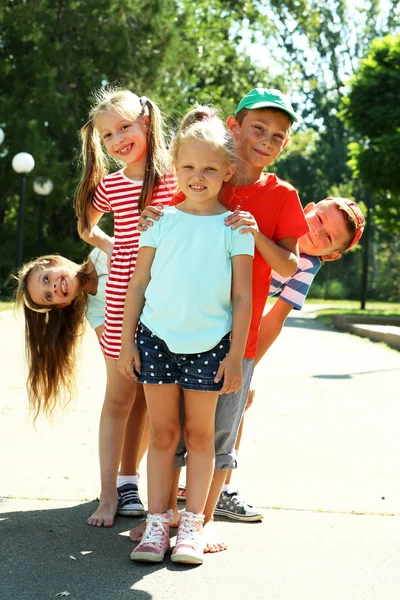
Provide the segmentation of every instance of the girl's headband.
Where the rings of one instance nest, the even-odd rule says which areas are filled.
[[[139,100],[142,107],[144,107],[147,103],[150,100],[145,96],[141,96]]]

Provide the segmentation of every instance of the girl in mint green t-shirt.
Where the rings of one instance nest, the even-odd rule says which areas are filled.
[[[121,373],[144,384],[150,422],[150,443],[148,455],[148,515],[143,539],[131,554],[132,561],[161,562],[169,546],[169,492],[174,469],[174,455],[181,434],[180,413],[180,396],[183,389],[185,408],[184,432],[188,456],[186,511],[181,513],[172,561],[195,564],[203,562],[202,528],[204,519],[203,512],[214,468],[214,415],[219,394],[237,391],[241,385],[241,367],[251,316],[251,275],[254,246],[253,235],[225,227],[224,219],[230,214],[219,201],[219,193],[224,183],[230,179],[235,169],[235,149],[233,140],[216,114],[209,107],[197,107],[186,115],[173,142],[171,152],[180,190],[186,199],[179,204],[166,209],[163,218],[141,235],[138,259],[126,296],[121,351],[118,364]]]

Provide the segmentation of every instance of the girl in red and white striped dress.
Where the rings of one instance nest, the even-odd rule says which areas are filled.
[[[107,385],[100,423],[99,446],[101,481],[100,506],[88,520],[89,525],[102,526],[112,526],[117,508],[117,497],[116,480],[122,452],[126,424],[137,392],[142,393],[141,386],[137,386],[120,375],[117,368],[117,361],[120,350],[123,314],[126,291],[137,259],[139,233],[136,229],[140,213],[149,203],[170,203],[175,187],[174,177],[167,172],[168,156],[164,140],[161,115],[157,105],[146,97],[139,97],[129,91],[112,89],[98,91],[88,121],[81,131],[83,172],[76,199],[76,210],[78,218],[78,230],[82,239],[106,252],[109,258],[110,273],[106,288],[106,311],[104,332],[100,341],[105,357],[107,372]],[[104,214],[114,212],[114,241],[96,225]],[[107,175],[109,167],[106,153],[124,168]],[[136,446],[140,445],[141,424],[137,423],[138,439]],[[124,482],[123,476],[133,474],[124,472],[121,464],[120,483]],[[143,509],[138,497],[138,507]]]

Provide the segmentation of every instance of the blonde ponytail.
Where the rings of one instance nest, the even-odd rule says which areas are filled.
[[[151,203],[154,190],[162,177],[168,169],[168,154],[166,148],[163,130],[162,116],[157,105],[146,97],[142,97],[140,101],[143,107],[143,113],[147,108],[148,120],[148,140],[147,157],[145,174],[142,188],[138,203],[139,211],[142,211],[147,205]]]
[[[76,195],[75,209],[78,220],[78,227],[79,231],[84,232],[90,229],[91,225],[88,218],[88,210],[94,197],[96,188],[108,172],[109,168],[109,162],[103,150],[99,134],[92,118],[80,129],[80,134],[82,143],[81,160],[83,168],[81,179]]]

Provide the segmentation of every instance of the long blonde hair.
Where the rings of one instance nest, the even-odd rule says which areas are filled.
[[[46,255],[33,260],[21,267],[17,276],[18,285],[15,294],[15,307],[23,309],[25,320],[25,346],[28,369],[26,386],[30,405],[35,421],[41,412],[50,417],[56,407],[69,402],[75,389],[75,373],[77,354],[80,339],[84,330],[87,301],[86,285],[88,277],[89,260],[80,266],[59,255]],[[80,285],[78,294],[68,306],[61,308],[38,305],[31,298],[28,287],[31,278],[36,272],[55,266],[65,267],[72,275],[77,276]]]
[[[87,231],[90,227],[88,216],[88,209],[94,197],[96,188],[108,172],[110,167],[108,157],[103,147],[100,135],[96,127],[96,120],[99,113],[109,111],[120,115],[133,121],[148,115],[147,147],[147,157],[143,184],[138,203],[139,211],[143,210],[151,201],[154,189],[168,168],[168,156],[164,138],[162,117],[158,106],[152,101],[144,96],[140,98],[128,90],[122,90],[115,88],[109,88],[96,91],[93,96],[93,104],[89,114],[89,120],[80,131],[82,146],[81,153],[82,173],[76,196],[75,206],[80,230]]]

